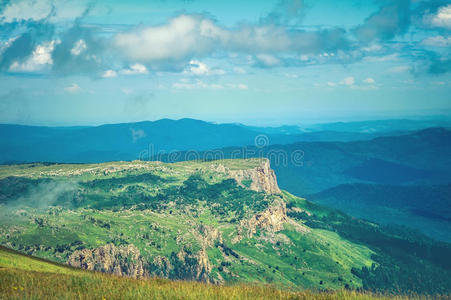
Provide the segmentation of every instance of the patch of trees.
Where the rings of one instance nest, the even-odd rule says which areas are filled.
[[[418,232],[398,226],[381,226],[365,221],[349,217],[337,211],[332,211],[327,215],[320,217],[315,215],[309,216],[303,215],[299,217],[306,221],[306,225],[313,228],[320,228],[334,231],[345,239],[367,246],[377,254],[371,257],[376,263],[369,267],[353,268],[351,272],[362,279],[364,289],[379,292],[387,291],[408,293],[410,292],[434,294],[451,292],[451,245],[430,239]],[[292,214],[295,218],[299,215]]]

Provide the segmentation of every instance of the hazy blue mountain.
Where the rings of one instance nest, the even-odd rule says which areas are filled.
[[[254,145],[256,136],[265,134],[264,144],[287,144],[302,141],[344,141],[367,140],[381,135],[377,133],[366,133],[323,131],[301,133],[295,130],[296,126],[285,126],[277,128],[249,127],[238,124],[217,124],[191,119],[172,120],[168,119],[135,123],[109,124],[99,126],[69,127],[53,127],[10,125],[0,125],[0,163],[45,161],[43,162],[101,162],[119,160],[132,160],[155,155],[156,153],[189,150],[205,150],[233,146]]]
[[[303,196],[322,191],[341,184],[354,183],[403,184],[421,184],[425,185],[434,184],[442,184],[451,182],[451,131],[441,128],[433,128],[399,136],[380,137],[367,141],[339,142],[301,142],[283,145],[271,145],[260,148],[254,146],[246,147],[231,147],[204,153],[200,153],[198,157],[206,159],[252,157],[260,156],[270,158],[272,166],[276,173],[281,187],[297,195]],[[157,159],[170,160],[185,160],[191,158],[187,153],[180,152],[167,156],[161,156]]]
[[[436,118],[434,119],[417,120],[401,119],[375,120],[350,122],[340,122],[316,124],[300,126],[301,130],[306,131],[333,131],[348,132],[371,133],[378,133],[398,131],[398,132],[415,131],[432,127],[451,127],[451,120],[446,118]]]
[[[93,127],[70,128],[60,128],[7,125],[0,125],[0,161],[4,163],[13,161],[18,162],[44,161],[59,162],[100,162],[118,160],[130,160],[137,159],[142,155],[184,150],[203,150],[231,146],[253,144],[255,137],[258,133],[246,128],[231,124],[216,124],[190,119],[173,120],[163,119],[155,122],[147,122],[116,124],[111,124]]]
[[[356,217],[362,218],[382,224],[395,224],[408,226],[419,230],[431,237],[449,242],[451,241],[451,182],[445,185],[423,186],[402,186],[367,184],[348,184],[340,185],[313,195],[309,195],[307,198],[318,203],[341,210]]]

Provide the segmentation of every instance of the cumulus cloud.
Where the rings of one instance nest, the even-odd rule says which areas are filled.
[[[129,67],[129,68],[121,70],[120,73],[126,75],[132,75],[147,74],[148,72],[147,68],[144,65],[140,64],[134,64]]]
[[[82,26],[76,22],[71,28],[61,34],[59,38],[61,42],[57,45],[52,53],[53,65],[51,70],[62,75],[71,74],[78,74],[76,73],[93,75],[99,73],[99,70],[104,69],[108,62],[105,56],[105,50],[107,46],[106,41],[96,35],[95,28]]]
[[[70,50],[71,54],[77,56],[81,54],[81,53],[87,49],[87,45],[85,41],[81,39],[75,43],[73,48]]]
[[[53,65],[53,61],[51,57],[51,52],[53,51],[56,41],[51,41],[37,46],[35,50],[34,50],[29,58],[22,62],[15,61],[10,65],[9,70],[12,71],[24,71],[28,72],[37,71],[41,70],[49,65]]]
[[[435,15],[430,16],[430,22],[432,26],[440,27],[448,29],[451,29],[451,4],[448,4],[450,5],[440,7]]]
[[[219,29],[212,21],[199,16],[182,15],[170,20],[168,24],[158,26],[140,27],[128,32],[118,34],[114,40],[114,45],[118,48],[129,58],[136,61],[147,62],[166,60],[179,60],[192,55],[202,55],[210,52],[213,46],[212,42],[220,35]]]
[[[365,83],[370,84],[374,84],[376,81],[372,78],[367,78],[362,81]]]
[[[24,0],[20,1],[21,0],[12,2],[6,5],[2,12],[0,14],[0,20],[7,23],[18,21],[27,20],[41,20],[50,16],[53,12],[53,6],[51,1],[40,1]]]
[[[281,64],[281,61],[276,57],[272,55],[266,54],[259,54],[255,56],[261,64],[266,67],[273,67]]]
[[[92,6],[93,1],[87,0],[81,0],[77,1],[65,0],[15,0],[13,1],[6,1],[0,2],[0,22],[9,23],[27,21],[41,21],[46,19],[53,22],[56,22],[75,19],[86,13],[86,6]],[[3,4],[3,10],[2,11],[2,3]]]
[[[367,18],[364,23],[354,28],[353,31],[358,39],[365,42],[370,42],[376,40],[388,40],[393,38],[398,35],[404,34],[408,29],[410,25],[410,0],[383,0],[385,1],[380,1],[382,4],[379,10]]]
[[[52,40],[54,29],[53,25],[37,22],[28,22],[24,27],[24,32],[13,39],[9,40],[5,48],[2,52],[0,58],[0,70],[8,70],[12,64],[20,65],[26,62],[31,57],[36,54],[35,52],[38,47]]]
[[[212,69],[206,64],[200,61],[196,60],[191,60],[189,63],[188,67],[185,69],[184,73],[198,76],[202,76],[207,75],[205,76],[214,75],[224,75],[225,71],[221,69]]]
[[[117,76],[117,72],[113,70],[106,70],[102,75],[103,78],[112,78]]]
[[[355,78],[351,76],[349,77],[344,78],[341,82],[341,84],[345,85],[350,86],[354,85],[355,81]]]
[[[439,36],[434,36],[424,39],[421,43],[422,45],[436,47],[450,47],[451,45],[451,37]]]
[[[0,8],[0,23],[6,32],[15,32],[15,38],[0,42],[0,71],[31,72],[42,70],[49,70],[60,75],[86,74],[105,78],[123,75],[145,74],[152,71],[176,71],[197,76],[222,75],[225,71],[208,66],[205,62],[207,57],[214,55],[218,57],[230,53],[231,62],[236,64],[267,68],[283,66],[304,66],[314,64],[339,63],[352,63],[365,58],[370,62],[380,62],[398,58],[396,52],[409,51],[399,45],[388,45],[388,41],[407,32],[410,26],[419,22],[426,14],[429,26],[440,27],[439,36],[427,38],[417,45],[422,46],[449,47],[450,41],[443,29],[449,29],[449,19],[451,8],[444,0],[419,1],[405,0],[376,0],[380,5],[378,10],[349,32],[342,28],[304,29],[298,25],[305,13],[305,4],[303,0],[279,0],[271,11],[255,23],[241,23],[235,26],[223,26],[207,15],[180,14],[159,25],[139,25],[115,34],[105,35],[98,26],[82,24],[81,20],[89,13],[91,6],[84,0],[71,15],[63,6],[68,0],[19,0],[9,1]],[[68,19],[70,15],[73,19],[73,25],[56,29],[55,18]],[[244,69],[236,67],[233,72],[242,74]],[[44,46],[57,40],[52,47]],[[20,30],[13,29],[20,26]]]
[[[245,24],[233,29],[222,27],[211,19],[201,15],[181,15],[172,19],[166,24],[158,26],[139,27],[127,32],[117,34],[114,39],[113,44],[127,59],[146,64],[171,61],[177,62],[196,57],[202,57],[218,51],[230,51],[257,55],[263,53],[267,55],[274,53],[289,52],[294,53],[298,52],[313,53],[328,51],[334,51],[347,48],[349,43],[345,36],[345,31],[341,29],[333,29],[316,31],[288,30],[284,27],[271,24],[267,25],[255,25]]]

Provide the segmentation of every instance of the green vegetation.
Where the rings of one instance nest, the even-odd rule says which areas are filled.
[[[345,291],[340,294],[319,294],[314,297],[365,297],[350,291],[362,289],[375,292],[449,294],[451,287],[451,275],[450,246],[432,241],[422,236],[402,229],[381,227],[375,224],[355,219],[284,192],[277,194],[266,193],[263,186],[256,190],[250,187],[268,184],[269,174],[261,173],[262,159],[199,161],[166,164],[155,162],[121,162],[93,165],[17,165],[0,167],[0,244],[27,254],[88,269],[138,277],[156,276],[180,280],[192,280],[229,285],[271,285],[268,291],[286,298],[293,294],[278,291],[273,288],[288,290]],[[102,287],[87,282],[107,281],[120,287],[126,283],[137,288],[143,286],[142,296],[158,295],[149,286],[160,283],[159,293],[172,285],[177,289],[190,289],[204,292],[212,297],[225,297],[228,288],[157,280],[120,279],[95,273],[82,273],[90,278],[75,284],[80,287],[87,285],[101,295]],[[53,275],[32,273],[25,275],[9,269],[21,267],[7,265],[7,271],[0,269],[8,283],[19,282],[24,287],[28,276],[42,276],[50,281]],[[230,290],[243,298],[259,297],[268,288],[244,286],[245,292]],[[74,279],[65,276],[60,288],[70,290]],[[123,288],[124,297],[134,298],[130,288]],[[261,182],[253,182],[263,176],[268,176]],[[310,294],[295,294],[301,298]],[[31,268],[40,272],[52,272],[44,270]]]
[[[4,248],[0,248],[0,295],[5,298],[12,299],[135,299],[280,299],[316,299],[320,300],[335,299],[426,299],[426,297],[387,297],[371,294],[352,291],[339,291],[331,293],[317,293],[309,291],[297,292],[279,290],[270,286],[241,285],[231,286],[222,286],[182,281],[173,281],[162,279],[136,279],[74,269],[25,256]]]

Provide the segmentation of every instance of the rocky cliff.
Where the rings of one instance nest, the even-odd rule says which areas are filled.
[[[277,194],[281,193],[281,192],[278,186],[276,176],[274,172],[270,167],[270,163],[268,159],[264,159],[261,165],[255,168],[246,170],[228,170],[229,175],[233,178],[239,183],[243,185],[246,180],[251,180],[249,188],[252,190],[259,192],[264,192],[268,194]]]
[[[285,203],[282,199],[274,201],[272,205],[262,212],[255,214],[252,218],[248,219],[241,220],[238,226],[237,231],[237,236],[233,240],[234,243],[239,242],[243,236],[252,237],[256,233],[257,229],[262,229],[266,231],[274,233],[279,231],[283,229],[283,224],[287,222],[289,219],[287,216],[287,211]]]
[[[68,264],[72,266],[89,270],[99,271],[118,275],[122,275],[139,278],[147,275],[144,269],[145,262],[144,262],[139,250],[133,244],[123,245],[117,247],[113,244],[108,244],[98,248],[78,250],[71,255],[68,260]]]

